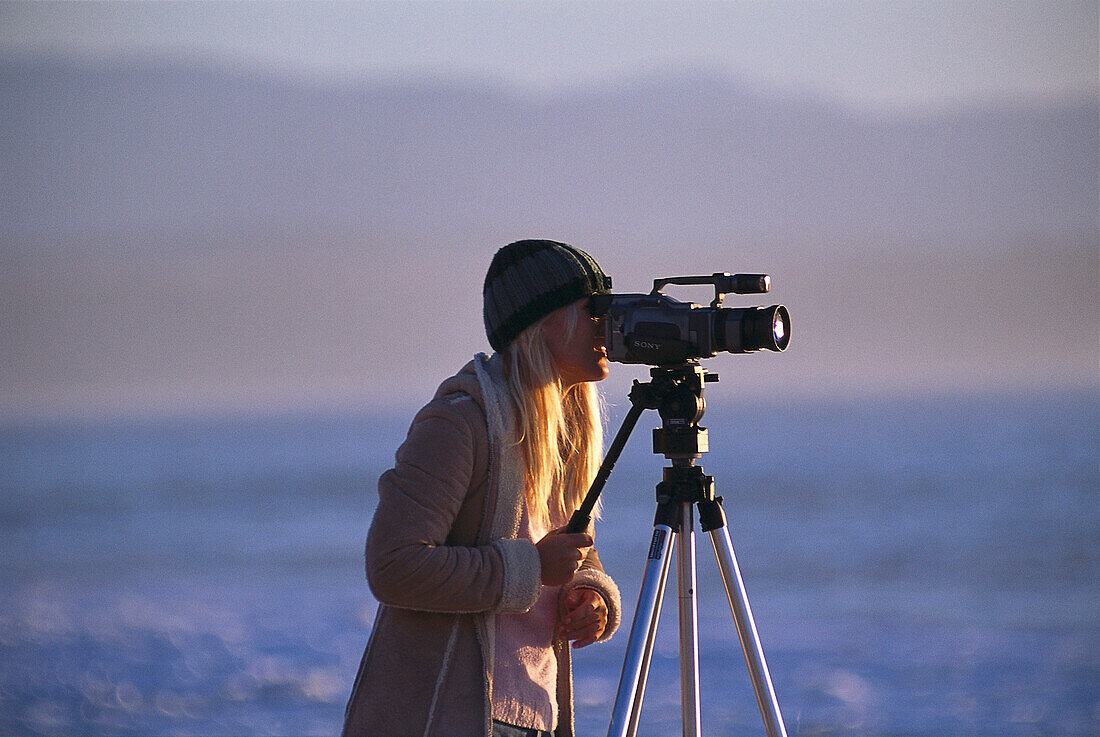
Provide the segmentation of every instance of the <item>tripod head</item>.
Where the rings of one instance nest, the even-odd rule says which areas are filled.
[[[573,515],[567,528],[568,532],[580,532],[587,529],[598,498],[636,422],[645,409],[656,409],[662,418],[664,426],[653,430],[653,452],[665,455],[677,467],[692,467],[696,459],[709,449],[706,429],[697,425],[705,411],[705,401],[702,396],[704,385],[718,380],[719,376],[707,372],[694,359],[677,364],[651,368],[651,381],[647,383],[635,381],[628,396],[632,405],[609,449],[583,502]]]
[[[718,381],[719,377],[715,374],[709,373],[695,361],[688,361],[678,365],[651,368],[652,383],[643,385],[636,382],[630,400],[634,402],[634,392],[642,390],[653,393],[655,400],[654,405],[662,419],[664,426],[653,431],[653,452],[663,455],[675,464],[691,465],[694,460],[709,450],[707,429],[698,425],[704,414],[706,406],[703,391],[705,384]]]

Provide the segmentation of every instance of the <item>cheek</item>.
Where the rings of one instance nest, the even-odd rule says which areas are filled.
[[[565,341],[558,334],[552,334],[547,341],[547,346],[552,358],[559,369],[573,362],[572,353],[572,345]]]

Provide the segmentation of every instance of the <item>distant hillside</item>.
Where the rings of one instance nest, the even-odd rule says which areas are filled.
[[[987,239],[1019,233],[1077,237],[1097,232],[1098,115],[1096,98],[1030,107],[983,108],[909,119],[875,120],[817,100],[771,97],[730,80],[680,76],[569,96],[533,99],[478,84],[313,86],[198,67],[148,63],[92,69],[54,62],[0,61],[0,231],[4,247],[36,247],[78,234],[126,240],[158,234],[292,229],[381,234],[396,241],[520,222],[558,231],[557,224],[661,241],[725,233],[768,238],[930,241]]]
[[[480,284],[493,250],[516,237],[559,237],[592,250],[622,291],[648,290],[654,277],[739,270],[772,272],[775,293],[727,300],[731,306],[782,301],[792,309],[794,338],[787,354],[715,360],[726,374],[711,396],[779,396],[799,392],[1063,386],[1096,386],[1100,240],[1097,221],[1098,119],[1096,99],[1024,108],[1009,106],[888,120],[863,116],[817,99],[775,98],[730,80],[682,76],[538,100],[479,85],[313,86],[204,68],[152,63],[91,69],[70,65],[6,61],[0,72],[0,416],[60,413],[393,402],[421,396],[486,344],[481,326]],[[610,396],[625,395],[635,368],[616,368]],[[708,302],[706,289],[678,297]]]

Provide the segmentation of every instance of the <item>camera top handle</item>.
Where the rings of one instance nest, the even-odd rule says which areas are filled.
[[[659,294],[664,287],[671,284],[678,285],[698,285],[709,284],[714,286],[716,295],[710,307],[720,307],[725,294],[731,293],[738,294],[753,294],[766,293],[770,291],[770,276],[766,274],[730,274],[726,272],[717,272],[709,276],[688,276],[660,278],[654,280],[653,294]]]

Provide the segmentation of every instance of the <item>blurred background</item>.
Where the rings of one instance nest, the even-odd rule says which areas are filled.
[[[736,271],[771,273],[772,295],[727,298],[726,305],[786,303],[793,316],[792,346],[783,354],[718,357],[707,363],[723,380],[707,387],[712,452],[700,462],[726,491],[733,534],[790,734],[1096,734],[1100,729],[1100,482],[1100,134],[1097,2],[552,3],[2,3],[0,14],[0,732],[19,734],[333,734],[374,614],[360,559],[378,473],[386,468],[414,410],[476,351],[488,350],[480,318],[482,276],[495,249],[521,237],[562,239],[592,253],[622,291],[648,291],[654,277]],[[641,428],[609,485],[600,545],[628,600],[636,594],[660,467]],[[720,735],[760,730],[725,602],[703,590],[705,727]],[[626,631],[614,643],[582,653],[577,724],[588,734],[606,729]],[[649,735],[679,733],[674,640],[656,658]],[[644,367],[618,366],[603,387],[612,432]],[[713,295],[688,287],[673,296],[704,303]]]

